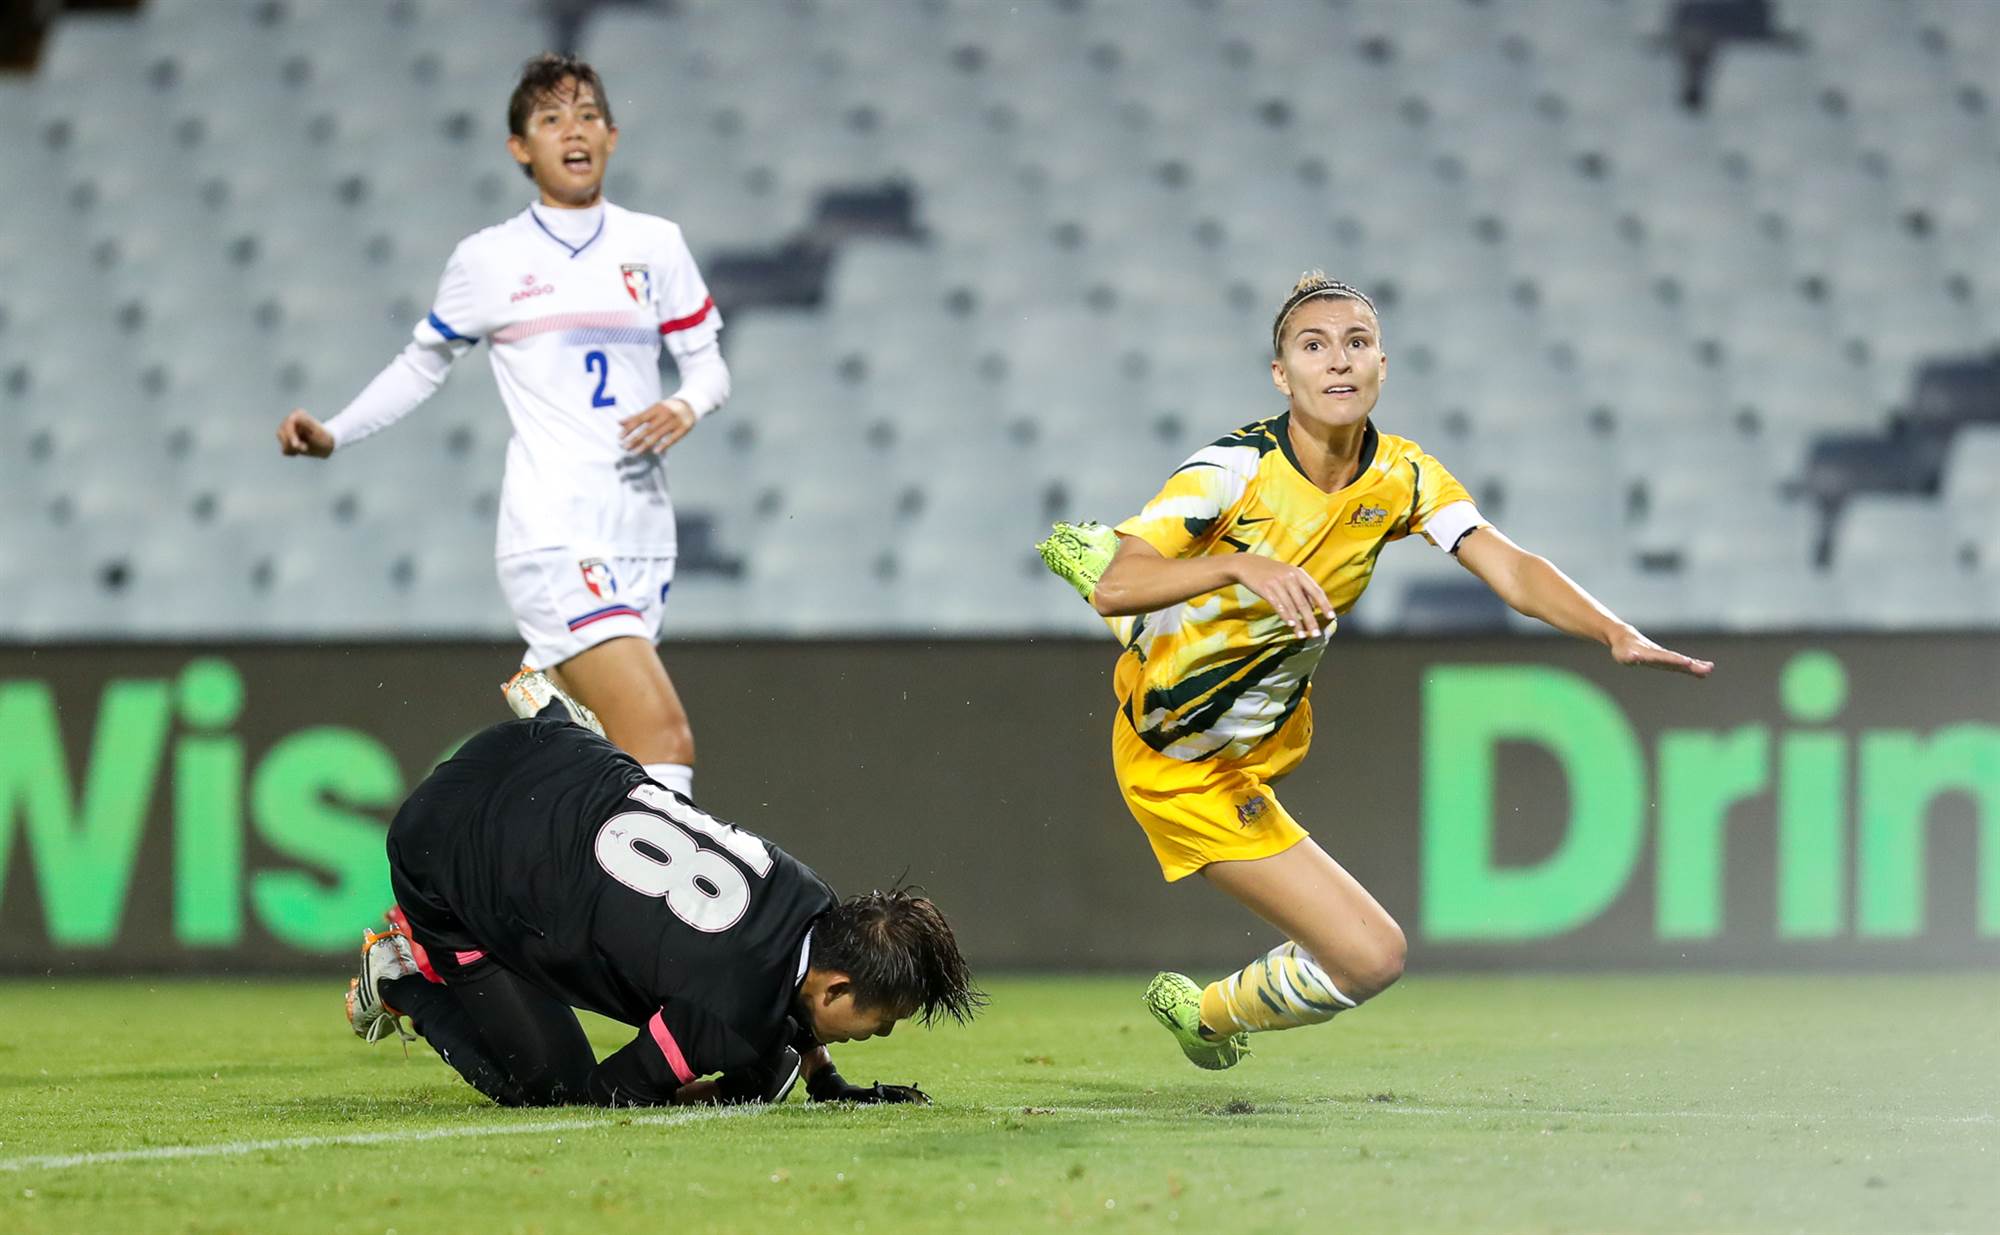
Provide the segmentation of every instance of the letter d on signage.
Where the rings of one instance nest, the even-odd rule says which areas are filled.
[[[1559,670],[1520,666],[1439,667],[1428,674],[1423,693],[1422,915],[1425,933],[1436,940],[1516,940],[1551,936],[1591,920],[1618,896],[1642,848],[1646,776],[1641,753],[1625,716],[1611,699],[1580,676]],[[1496,748],[1504,740],[1539,743],[1561,763],[1569,784],[1571,809],[1563,840],[1552,856],[1532,867],[1501,869],[1494,864]]]

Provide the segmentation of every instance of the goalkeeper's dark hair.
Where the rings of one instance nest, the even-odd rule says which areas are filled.
[[[545,52],[530,59],[523,65],[518,83],[510,97],[508,108],[509,131],[516,137],[527,138],[529,116],[543,101],[561,95],[564,81],[573,81],[577,90],[589,87],[607,126],[615,125],[609,99],[597,71],[587,62],[572,55]]]
[[[1379,331],[1380,314],[1372,299],[1356,287],[1331,278],[1318,268],[1302,273],[1281,307],[1273,323],[1272,332],[1274,356],[1282,355],[1282,333],[1285,322],[1298,306],[1308,300],[1323,297],[1354,300],[1366,306],[1376,318]]]
[[[949,923],[930,899],[903,887],[850,897],[819,918],[812,927],[811,967],[847,974],[857,1005],[870,1008],[914,1006],[922,1023],[929,1025],[944,1017],[963,1024],[988,1000],[974,985]]]

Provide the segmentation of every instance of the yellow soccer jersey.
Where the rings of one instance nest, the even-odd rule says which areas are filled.
[[[1357,477],[1340,491],[1326,494],[1306,478],[1291,451],[1287,412],[1237,430],[1198,451],[1173,473],[1157,496],[1115,531],[1141,538],[1169,559],[1246,551],[1300,566],[1317,580],[1339,613],[1347,612],[1365,589],[1383,544],[1419,532],[1449,552],[1467,532],[1485,524],[1463,486],[1417,443],[1366,427]],[[1299,640],[1268,603],[1246,587],[1232,585],[1140,617],[1121,633],[1138,665],[1137,687],[1121,702],[1137,733],[1153,749],[1179,760],[1241,757],[1285,723],[1301,702],[1335,624],[1325,621],[1321,637]]]

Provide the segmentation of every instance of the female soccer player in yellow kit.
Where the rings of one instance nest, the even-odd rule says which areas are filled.
[[[1046,560],[1107,618],[1126,648],[1115,670],[1114,767],[1121,790],[1170,882],[1198,872],[1284,933],[1287,942],[1205,989],[1178,973],[1160,973],[1146,991],[1148,1006],[1197,1066],[1226,1069],[1245,1053],[1246,1033],[1322,1022],[1388,988],[1402,973],[1406,948],[1403,931],[1381,905],[1290,816],[1270,786],[1300,763],[1313,736],[1309,681],[1337,622],[1363,592],[1384,543],[1417,533],[1453,555],[1513,608],[1570,634],[1604,643],[1617,661],[1706,677],[1713,665],[1660,647],[1611,613],[1545,559],[1522,550],[1484,520],[1457,479],[1413,441],[1379,432],[1370,420],[1387,370],[1376,309],[1363,292],[1313,271],[1300,279],[1274,320],[1272,378],[1290,408],[1225,436],[1194,454],[1140,513],[1113,528],[1061,524],[1040,547]]]

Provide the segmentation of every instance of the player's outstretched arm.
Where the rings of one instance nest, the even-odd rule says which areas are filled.
[[[278,428],[277,435],[282,454],[289,457],[302,455],[321,459],[329,457],[335,447],[335,438],[324,424],[303,409],[295,409],[287,415]]]
[[[1147,613],[1194,598],[1228,585],[1243,585],[1267,601],[1300,638],[1320,634],[1319,616],[1331,617],[1334,609],[1317,580],[1299,567],[1254,554],[1244,553],[1169,559],[1138,536],[1123,535],[1115,555],[1091,594],[1091,603],[1100,616],[1113,617]]]
[[[443,384],[457,355],[470,347],[469,341],[427,341],[421,337],[406,346],[341,412],[324,424],[303,409],[294,409],[281,423],[277,434],[282,454],[326,458],[337,449],[363,439],[397,422],[432,396]]]
[[[1546,559],[1522,549],[1496,529],[1486,525],[1467,533],[1455,550],[1460,563],[1487,584],[1509,607],[1571,635],[1606,644],[1617,663],[1663,669],[1705,678],[1715,665],[1662,647],[1619,618]]]

